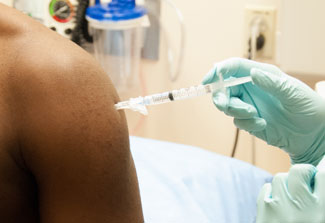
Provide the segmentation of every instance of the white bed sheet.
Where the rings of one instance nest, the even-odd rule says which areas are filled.
[[[196,147],[149,139],[134,137],[130,137],[131,149],[134,159],[137,171],[144,214],[146,223],[223,223],[250,223],[255,221],[256,211],[256,200],[260,189],[265,182],[270,182],[272,178],[270,174],[247,163],[200,149]]]

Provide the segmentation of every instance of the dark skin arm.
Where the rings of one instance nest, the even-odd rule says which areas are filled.
[[[102,223],[107,222],[118,223],[143,222],[143,218],[136,173],[129,147],[127,126],[124,113],[115,110],[114,105],[119,99],[107,75],[93,58],[73,43],[54,33],[26,16],[11,11],[10,16],[21,22],[15,31],[14,41],[16,46],[20,46],[12,58],[14,66],[8,79],[8,85],[11,92],[10,105],[13,111],[12,118],[17,134],[24,166],[35,178],[38,188],[40,220],[43,223],[95,223]]]

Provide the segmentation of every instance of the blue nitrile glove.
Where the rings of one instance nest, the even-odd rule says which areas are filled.
[[[271,185],[270,183],[264,185],[259,195],[257,203],[257,223],[325,223],[325,173],[324,169],[316,168],[312,165],[308,164],[296,164],[291,167],[289,173],[277,174],[274,178]]]
[[[305,84],[298,80],[285,74],[276,66],[238,58],[232,58],[216,64],[213,70],[204,78],[203,85],[217,81],[220,72],[224,79],[247,76],[251,75],[254,83],[248,83],[238,86],[232,87],[228,89],[228,96],[221,92],[213,94],[213,100],[217,108],[230,116],[234,117],[234,122],[237,127],[247,131],[270,144],[279,147],[289,153],[292,163],[309,163],[316,166],[325,153],[325,100]]]

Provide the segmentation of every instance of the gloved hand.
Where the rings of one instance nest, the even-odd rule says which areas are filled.
[[[247,131],[271,145],[279,147],[289,153],[292,163],[308,163],[317,165],[325,153],[325,100],[305,84],[298,80],[285,74],[276,66],[238,58],[233,58],[217,64],[204,79],[203,84],[207,84],[217,81],[220,72],[224,79],[247,76],[251,75],[254,83],[248,83],[238,86],[228,88],[228,95],[221,92],[213,93],[213,101],[217,108],[230,116],[234,117],[234,122],[237,127]]]
[[[289,172],[276,175],[271,184],[269,183],[264,185],[259,195],[257,205],[257,218],[256,223],[325,223],[325,171],[320,169],[317,170],[315,167],[309,164],[297,164],[292,166]]]

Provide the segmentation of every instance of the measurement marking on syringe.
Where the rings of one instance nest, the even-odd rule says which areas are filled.
[[[174,101],[174,98],[172,92],[169,92],[168,96],[171,101]]]

